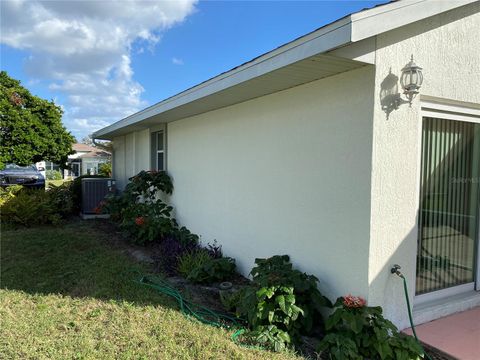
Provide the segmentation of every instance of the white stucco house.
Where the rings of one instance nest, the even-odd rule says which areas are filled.
[[[480,125],[480,1],[413,0],[394,2],[349,15],[194,87],[145,109],[96,132],[93,137],[113,141],[113,171],[119,187],[125,186],[127,179],[142,170],[166,168],[173,178],[175,189],[170,201],[175,206],[177,220],[207,241],[218,239],[227,255],[236,257],[241,272],[248,273],[256,258],[288,253],[295,265],[319,278],[321,291],[332,298],[350,293],[364,296],[371,305],[382,305],[386,315],[401,328],[409,326],[401,280],[389,272],[393,264],[399,264],[408,281],[416,322],[420,323],[458,311],[480,305],[479,237]],[[416,64],[423,68],[423,83],[410,105],[399,80],[412,55]]]
[[[111,154],[106,151],[90,145],[79,143],[74,143],[71,148],[76,152],[73,154],[68,156],[68,162],[71,168],[70,170],[65,170],[65,176],[77,177],[83,175],[91,175],[98,174],[99,168],[100,165],[111,161]]]
[[[111,154],[107,151],[82,143],[74,143],[71,148],[76,152],[68,156],[68,161],[67,163],[70,167],[70,169],[63,169],[62,177],[66,178],[75,178],[82,175],[93,175],[98,174],[100,165],[111,161]],[[43,176],[45,176],[47,170],[57,170],[62,172],[60,165],[49,161],[36,162],[36,167],[40,170]]]

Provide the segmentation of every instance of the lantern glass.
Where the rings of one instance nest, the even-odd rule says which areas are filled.
[[[419,89],[423,82],[422,69],[415,64],[413,60],[413,55],[411,61],[402,69],[401,84],[405,94],[417,93]]]

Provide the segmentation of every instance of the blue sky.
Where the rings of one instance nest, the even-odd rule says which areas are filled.
[[[308,1],[304,2],[276,1],[204,1],[185,0],[174,2],[85,2],[49,2],[33,1],[25,2],[1,1],[1,69],[18,79],[35,94],[44,98],[53,99],[65,109],[64,124],[79,139],[97,129],[203,81],[350,13],[385,2],[381,1]],[[20,13],[31,16],[22,23],[15,20]]]

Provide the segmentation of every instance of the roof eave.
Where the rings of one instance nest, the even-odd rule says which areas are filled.
[[[302,60],[363,40],[394,29],[476,1],[477,0],[436,1],[422,0],[405,0],[390,3],[349,15],[256,58],[249,62],[235,68],[127,117],[95,132],[92,137],[96,139],[104,139],[111,140],[120,129],[137,125],[144,120],[181,106],[208,96]]]
[[[132,125],[146,119],[190,102],[207,96],[291,64],[314,55],[323,53],[348,44],[351,40],[351,20],[348,16],[337,21],[263,55],[253,60],[200,84],[127,117],[94,133],[92,137],[99,139],[109,139],[108,134],[124,127]]]

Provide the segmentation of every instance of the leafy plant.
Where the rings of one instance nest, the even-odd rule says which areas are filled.
[[[256,342],[260,345],[265,347],[270,348],[277,352],[283,351],[290,347],[292,342],[289,333],[285,331],[280,329],[275,325],[259,325],[255,330],[250,333],[250,337]]]
[[[180,256],[177,269],[179,274],[180,274],[186,278],[188,278],[191,273],[198,267],[200,267],[211,260],[211,258],[207,251],[203,249],[197,249],[193,251],[187,252]]]
[[[370,359],[389,359],[403,360],[420,359],[424,356],[422,349],[414,338],[400,333],[393,323],[383,317],[381,307],[368,307],[363,299],[349,295],[338,299],[334,306],[335,310],[326,321],[327,334],[319,346],[319,351],[327,351],[331,359],[342,360],[371,358]]]
[[[69,216],[73,214],[74,206],[72,190],[72,182],[67,182],[57,186],[51,184],[48,191],[48,195],[50,199],[50,203],[56,208],[58,213],[64,218]]]
[[[0,206],[3,206],[3,204],[15,197],[16,194],[23,189],[23,185],[13,185],[5,188],[1,187],[0,188]]]
[[[328,299],[321,295],[317,287],[317,278],[294,269],[287,254],[282,256],[276,256],[266,259],[255,259],[256,266],[252,269],[251,273],[253,280],[252,286],[242,289],[237,306],[237,314],[246,317],[251,330],[250,335],[256,337],[257,341],[274,350],[284,349],[286,347],[291,347],[298,342],[301,333],[310,333],[315,325],[319,326],[323,323],[320,310],[331,305]]]
[[[133,242],[142,245],[162,238],[173,233],[175,225],[171,216],[172,207],[161,201],[154,201],[156,202],[142,203],[132,203],[122,210],[122,219],[120,223],[120,227],[125,233],[129,235]]]
[[[237,309],[245,294],[245,289],[247,288],[241,288],[243,289],[228,292],[226,291],[220,292],[220,299],[222,304],[227,311],[231,312],[235,312]]]
[[[100,164],[98,170],[100,175],[102,175],[106,177],[111,177],[112,175],[112,164],[111,162],[107,162],[107,163]]]
[[[187,279],[195,283],[210,283],[222,281],[226,280],[230,278],[234,275],[236,266],[234,258],[226,257],[214,259],[213,260],[207,250],[208,261],[198,265],[189,273]]]
[[[177,223],[175,219],[173,219],[173,225],[172,236],[179,241],[182,245],[187,247],[192,244],[198,244],[199,238],[199,236],[195,234],[191,233],[191,231],[185,227],[181,227],[179,228]]]
[[[218,244],[217,240],[214,240],[213,244],[208,244],[206,248],[212,258],[216,259],[221,258],[223,257],[222,246]]]
[[[296,302],[301,306],[304,311],[304,315],[299,319],[301,332],[310,333],[314,325],[319,325],[322,321],[321,308],[332,306],[330,300],[323,296],[317,288],[318,279],[313,275],[309,275],[293,268],[288,255],[278,256],[279,255],[266,259],[255,259],[256,266],[252,269],[251,273],[254,283],[261,287],[276,286],[287,286],[292,287],[295,291]]]
[[[46,179],[49,180],[60,180],[62,179],[62,175],[60,171],[58,170],[47,170],[46,173]]]
[[[22,226],[29,227],[41,224],[59,224],[62,219],[62,215],[59,211],[58,205],[53,201],[49,193],[41,190],[23,189],[13,194],[11,192],[8,199],[2,203],[0,210],[0,219],[2,224],[14,226]]]
[[[162,271],[168,275],[175,275],[178,271],[178,264],[180,259],[185,253],[192,252],[199,249],[198,242],[196,241],[187,242],[179,240],[176,236],[166,236],[159,244],[159,254],[155,258],[160,267]]]
[[[153,201],[157,199],[158,191],[170,195],[173,191],[173,185],[170,176],[164,171],[142,171],[128,180],[130,180],[124,191],[124,195],[134,200],[138,200],[137,198],[141,196],[146,200]]]
[[[142,171],[130,179],[130,181],[121,195],[108,196],[103,210],[111,214],[112,220],[117,221],[121,229],[137,244],[145,244],[150,242],[159,241],[168,236],[172,236],[185,243],[198,241],[198,236],[193,234],[185,228],[180,228],[175,220],[171,215],[173,208],[165,203],[159,195],[160,192],[167,194],[171,194],[173,190],[173,186],[170,178],[166,172],[162,171]]]

